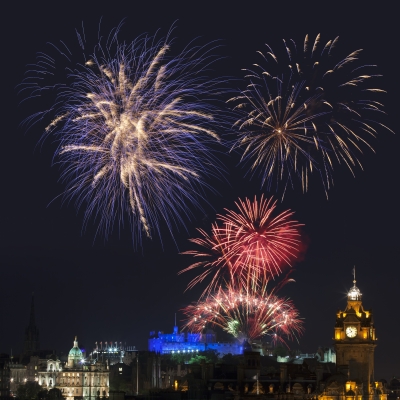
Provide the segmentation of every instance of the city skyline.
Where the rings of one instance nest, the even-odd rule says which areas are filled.
[[[220,155],[227,168],[227,181],[211,181],[219,193],[208,193],[204,212],[194,211],[194,217],[175,233],[175,242],[162,227],[162,241],[144,239],[142,248],[135,251],[129,226],[116,229],[106,241],[98,232],[96,224],[90,221],[83,227],[84,213],[76,210],[73,203],[63,205],[60,196],[66,187],[59,181],[60,171],[57,165],[51,166],[56,144],[50,139],[40,141],[45,126],[37,124],[27,131],[20,125],[34,107],[17,95],[17,87],[38,52],[47,50],[46,43],[63,41],[72,46],[76,45],[75,31],[84,28],[87,35],[97,32],[100,19],[105,33],[125,19],[120,37],[128,41],[144,33],[165,35],[174,23],[174,42],[178,50],[196,38],[203,46],[217,39],[216,52],[220,59],[212,68],[215,75],[233,77],[232,85],[235,89],[243,86],[243,70],[256,61],[256,51],[263,49],[266,43],[277,49],[285,38],[301,42],[307,33],[313,38],[320,32],[323,41],[339,36],[337,50],[344,56],[357,49],[363,48],[362,61],[375,64],[382,75],[380,86],[389,92],[385,97],[386,124],[396,132],[398,77],[395,61],[396,23],[395,8],[361,9],[356,5],[338,5],[326,11],[323,7],[255,4],[247,7],[205,4],[198,8],[182,3],[160,4],[154,9],[146,4],[109,8],[102,1],[94,7],[88,3],[75,8],[71,3],[61,17],[56,6],[49,4],[27,5],[21,9],[9,3],[3,16],[2,37],[7,61],[1,67],[7,101],[3,106],[4,118],[3,177],[1,263],[2,288],[0,292],[1,312],[0,352],[22,351],[24,331],[28,323],[30,296],[35,293],[36,322],[42,347],[68,351],[74,335],[88,347],[100,340],[121,341],[138,348],[146,348],[149,332],[155,330],[172,331],[176,312],[179,326],[183,316],[179,311],[198,299],[205,287],[184,291],[195,274],[177,274],[194,262],[190,256],[179,254],[193,248],[188,239],[198,237],[197,228],[209,231],[216,215],[233,208],[236,199],[263,195],[277,198],[279,211],[291,209],[296,220],[303,224],[302,232],[309,249],[294,267],[291,276],[296,282],[285,286],[281,293],[292,299],[304,321],[305,333],[291,348],[314,353],[319,346],[332,346],[336,311],[345,307],[347,293],[353,283],[352,269],[356,265],[356,279],[366,307],[373,309],[378,340],[375,356],[376,379],[400,375],[400,348],[396,348],[395,338],[400,330],[400,322],[396,315],[398,301],[399,261],[398,162],[399,135],[381,130],[373,141],[375,155],[371,150],[362,154],[363,169],[356,169],[354,178],[342,165],[334,169],[334,185],[327,198],[316,176],[312,178],[308,193],[303,194],[300,189],[287,190],[283,199],[280,192],[263,188],[257,175],[251,176],[239,164],[237,155]]]

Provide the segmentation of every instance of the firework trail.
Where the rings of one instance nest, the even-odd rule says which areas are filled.
[[[188,47],[177,56],[169,56],[171,41],[169,36],[157,41],[155,37],[140,37],[131,43],[119,43],[117,37],[119,26],[109,37],[104,45],[101,39],[83,65],[78,63],[67,69],[66,82],[43,86],[43,78],[59,73],[57,61],[48,55],[40,54],[36,65],[31,69],[23,86],[31,92],[30,99],[52,90],[57,93],[54,103],[48,110],[36,114],[27,120],[31,125],[51,114],[52,118],[46,129],[45,136],[54,135],[59,142],[57,153],[63,168],[62,177],[67,186],[65,198],[75,198],[78,207],[85,207],[85,221],[93,216],[107,235],[116,223],[123,225],[127,215],[132,227],[134,243],[140,243],[143,235],[150,237],[160,233],[160,224],[163,220],[171,233],[175,226],[180,226],[191,213],[188,204],[200,207],[199,201],[208,187],[205,177],[218,175],[221,169],[211,147],[220,140],[216,132],[222,122],[209,102],[220,90],[220,82],[207,78],[207,67],[216,60],[210,47]],[[70,60],[72,54],[61,44],[58,53]],[[80,45],[84,50],[84,38],[78,35]]]
[[[276,210],[277,201],[272,198],[268,199],[261,196],[259,202],[255,196],[254,201],[240,199],[235,203],[238,211],[226,210],[226,214],[217,216],[217,222],[212,225],[211,234],[207,234],[203,229],[198,230],[202,237],[190,240],[201,249],[188,251],[184,253],[202,259],[179,272],[181,273],[203,267],[203,272],[196,277],[188,284],[189,289],[211,276],[210,282],[204,291],[203,296],[216,291],[218,286],[222,285],[226,282],[233,287],[241,287],[252,290],[260,284],[264,284],[281,273],[283,269],[290,266],[302,250],[302,244],[300,230],[301,224],[292,219],[294,212],[287,210],[278,214]]]
[[[257,339],[267,336],[271,337],[274,343],[280,342],[286,344],[286,340],[296,339],[304,332],[303,323],[298,311],[290,300],[276,296],[274,292],[267,294],[266,287],[250,292],[242,288],[238,289],[229,286],[225,289],[221,288],[214,294],[210,295],[205,299],[188,306],[182,310],[186,318],[185,327],[194,332],[201,332],[207,327],[218,327],[231,334],[240,341],[246,340],[252,342]]]
[[[383,113],[383,105],[379,100],[379,96],[383,91],[375,86],[378,75],[374,72],[376,65],[363,65],[359,63],[360,50],[354,51],[343,59],[335,60],[334,54],[338,38],[328,41],[324,46],[320,42],[320,34],[312,44],[307,37],[302,45],[297,47],[294,41],[284,42],[284,54],[278,56],[267,44],[267,52],[258,52],[262,59],[262,64],[254,64],[253,70],[245,70],[248,83],[247,88],[238,95],[230,100],[242,117],[235,123],[239,131],[239,136],[233,148],[239,148],[243,151],[242,160],[248,162],[253,173],[257,170],[262,178],[262,185],[277,186],[281,180],[286,190],[287,185],[294,186],[294,181],[299,178],[304,192],[308,189],[310,174],[315,171],[321,178],[326,192],[333,183],[333,168],[335,163],[346,165],[353,175],[356,166],[362,166],[358,156],[366,149],[372,149],[371,138],[375,137],[380,128],[388,128],[377,120]]]

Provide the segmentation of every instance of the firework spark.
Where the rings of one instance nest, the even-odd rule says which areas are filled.
[[[160,232],[160,222],[165,221],[170,231],[177,225],[183,224],[190,211],[188,204],[198,206],[207,185],[204,177],[217,174],[220,167],[210,147],[220,140],[215,130],[220,126],[221,118],[215,118],[214,108],[205,100],[213,98],[220,89],[219,82],[209,79],[206,75],[207,66],[215,60],[209,47],[187,47],[179,56],[169,56],[171,41],[168,37],[157,42],[154,37],[141,37],[129,44],[117,42],[118,28],[110,37],[106,44],[98,43],[84,64],[75,64],[69,71],[66,83],[43,87],[42,78],[58,70],[55,60],[46,55],[40,55],[34,71],[24,83],[25,87],[32,90],[32,97],[52,89],[58,91],[53,107],[28,119],[34,123],[50,114],[54,117],[47,127],[45,135],[54,134],[59,141],[58,155],[64,168],[62,177],[67,184],[66,198],[75,197],[78,207],[86,206],[85,220],[91,216],[99,219],[100,225],[107,234],[116,223],[123,224],[124,216],[129,215],[135,243],[140,242],[143,233],[148,237]],[[70,57],[67,51],[59,50],[60,54]],[[79,37],[83,49],[83,39]]]
[[[271,337],[274,342],[280,342],[286,344],[286,340],[297,339],[303,332],[303,322],[291,300],[279,297],[272,293],[267,293],[266,289],[249,292],[243,289],[229,287],[225,289],[220,288],[216,293],[202,300],[183,309],[183,313],[187,317],[185,327],[194,332],[201,332],[208,327],[219,327],[231,334],[240,341],[246,340],[250,342],[265,336]]]
[[[375,98],[384,91],[375,87],[375,80],[381,76],[372,72],[376,66],[372,65],[358,65],[360,50],[353,52],[343,59],[335,61],[333,55],[338,39],[328,41],[324,47],[320,43],[320,34],[311,46],[307,35],[299,49],[293,41],[284,42],[285,51],[282,57],[278,57],[268,45],[265,54],[259,52],[266,67],[254,63],[254,70],[246,70],[249,83],[246,89],[239,95],[231,99],[242,116],[236,123],[239,130],[239,137],[234,147],[243,149],[242,161],[250,162],[252,171],[259,170],[262,177],[262,185],[278,185],[282,180],[286,189],[287,184],[294,185],[294,180],[299,178],[304,192],[308,187],[310,174],[314,171],[320,175],[326,192],[333,183],[333,169],[335,162],[346,165],[353,175],[356,165],[362,167],[359,157],[365,147],[372,150],[371,138],[375,137],[380,128],[389,128],[374,119],[383,114],[383,104]]]
[[[287,210],[279,214],[275,211],[277,203],[273,198],[267,199],[262,196],[258,202],[256,198],[252,202],[248,199],[236,201],[238,211],[226,210],[226,214],[217,216],[217,222],[213,224],[210,235],[200,229],[201,238],[191,239],[191,242],[201,247],[201,250],[193,250],[183,253],[202,259],[179,272],[181,273],[201,267],[205,270],[188,284],[189,289],[209,276],[213,277],[202,295],[209,294],[226,281],[231,285],[238,287],[252,288],[280,274],[283,268],[290,266],[300,253],[302,245],[300,231],[301,224],[292,219],[294,212]]]

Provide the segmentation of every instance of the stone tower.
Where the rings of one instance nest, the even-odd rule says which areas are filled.
[[[347,294],[347,305],[344,311],[337,311],[334,339],[337,368],[343,372],[347,373],[349,380],[357,382],[362,385],[362,391],[364,395],[370,394],[374,378],[374,352],[376,345],[376,341],[375,330],[372,311],[364,310],[361,299],[362,295],[356,284],[355,275],[355,270],[354,275],[353,286]]]

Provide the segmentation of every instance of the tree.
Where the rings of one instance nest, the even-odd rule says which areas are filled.
[[[207,350],[203,352],[199,352],[199,353],[193,356],[192,356],[188,362],[190,364],[201,364],[202,362],[207,363],[216,363],[218,360],[218,353],[214,350]]]
[[[35,381],[36,382],[27,382],[23,385],[20,385],[17,390],[17,398],[21,400],[36,400],[38,396],[39,392],[43,391],[42,390],[41,386]]]

